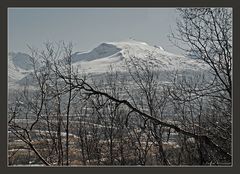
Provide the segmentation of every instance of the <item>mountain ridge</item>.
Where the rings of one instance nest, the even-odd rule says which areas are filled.
[[[196,70],[203,70],[207,68],[206,64],[200,60],[196,60],[179,55],[172,54],[166,51],[160,46],[153,45],[155,46],[150,45],[145,42],[133,40],[127,40],[129,41],[111,42],[104,42],[100,44],[96,47],[89,51],[85,52],[76,52],[72,54],[72,62],[73,67],[85,72],[98,74],[99,73],[103,73],[108,71],[110,66],[114,66],[119,71],[124,71],[127,61],[146,61],[157,66],[161,70],[166,71],[183,70],[187,69]],[[19,81],[24,78],[30,73],[32,72],[32,68],[30,66],[30,60],[26,61],[31,57],[25,53],[19,53],[10,52],[8,60],[8,77],[10,82],[15,82]]]

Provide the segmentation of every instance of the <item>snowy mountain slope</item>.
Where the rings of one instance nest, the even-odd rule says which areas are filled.
[[[84,53],[77,52],[72,55],[73,68],[78,69],[78,72],[82,72],[81,71],[92,74],[100,74],[109,71],[110,65],[116,70],[122,72],[126,71],[126,63],[129,62],[135,63],[142,62],[146,62],[152,67],[156,67],[160,71],[188,70],[197,71],[202,71],[207,70],[208,66],[199,60],[193,59],[188,58],[170,53],[166,51],[160,46],[152,46],[144,42],[140,42],[135,40],[127,40],[129,41],[115,42],[109,42],[103,43],[98,46],[92,50],[88,52],[82,52]],[[8,74],[9,82],[17,82],[24,81],[23,79],[28,76],[29,73],[32,72],[29,60],[29,55],[22,53],[9,53],[8,70]]]
[[[9,55],[11,57],[12,61],[13,62],[15,66],[27,71],[27,70],[31,70],[32,68],[32,66],[30,60],[30,56],[27,54],[19,52],[18,53],[10,52]]]
[[[203,70],[208,67],[201,61],[188,58],[170,53],[166,51],[160,46],[151,46],[144,42],[135,41],[134,39],[129,41],[121,42],[111,42],[103,43],[91,51],[86,53],[78,53],[74,55],[74,65],[81,70],[90,73],[100,73],[108,71],[110,65],[113,65],[119,71],[124,71],[124,67],[126,62],[133,61],[146,61],[150,63],[155,65],[162,70],[170,70],[168,71],[177,70],[184,70],[188,69],[193,70]]]
[[[121,49],[112,44],[102,43],[97,47],[92,50],[92,51],[84,53],[81,53],[77,52],[72,55],[72,62],[74,63],[80,61],[90,61],[106,57],[110,56],[120,51],[121,51]]]
[[[32,71],[31,65],[29,59],[29,55],[28,55],[24,53],[18,53],[10,52],[8,55],[8,82],[13,83],[23,78],[28,75],[28,73]]]

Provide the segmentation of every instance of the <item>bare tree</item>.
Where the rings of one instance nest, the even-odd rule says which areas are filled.
[[[180,18],[177,22],[177,34],[172,33],[171,38],[176,42],[177,46],[184,50],[192,57],[203,60],[205,62],[209,65],[211,69],[213,74],[217,77],[216,85],[220,84],[222,90],[227,92],[228,96],[222,96],[228,98],[231,102],[232,94],[232,9],[228,8],[184,8],[178,9],[179,15],[180,13]]]
[[[204,61],[208,65],[210,70],[208,75],[194,76],[192,81],[190,78],[186,78],[174,83],[175,87],[170,93],[177,105],[176,109],[184,111],[188,107],[189,112],[194,114],[197,120],[188,120],[188,125],[192,123],[191,130],[200,134],[204,134],[208,136],[223,149],[230,154],[232,141],[231,139],[232,117],[231,111],[232,105],[232,9],[228,8],[182,8],[178,10],[180,17],[177,23],[177,34],[172,33],[171,38],[177,46],[186,51],[188,56]],[[206,158],[212,162],[217,163],[226,160],[221,160],[222,156],[218,158],[214,155]],[[199,148],[199,154],[204,161],[202,154],[206,146],[200,141]],[[185,118],[190,114],[182,113]],[[225,161],[230,162],[230,157]]]

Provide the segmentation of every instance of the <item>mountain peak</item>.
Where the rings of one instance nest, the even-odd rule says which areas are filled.
[[[23,70],[31,70],[32,68],[32,66],[30,62],[30,56],[28,54],[20,52],[14,53],[16,52],[9,52],[8,57],[9,55],[9,62],[13,63],[14,66]]]
[[[105,44],[117,46],[116,47],[123,49],[127,47],[133,47],[135,46],[144,47],[148,46],[146,47],[150,46],[148,43],[132,39],[126,39],[128,40],[124,40],[115,42],[105,42]]]
[[[138,44],[141,45],[148,45],[148,43],[141,41],[131,38],[126,39],[121,41],[113,42],[107,42],[105,43],[116,45],[114,44],[119,45],[120,44],[121,45],[126,44],[133,45],[131,44],[135,45],[133,44],[138,45]]]

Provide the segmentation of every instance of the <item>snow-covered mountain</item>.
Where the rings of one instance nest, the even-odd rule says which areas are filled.
[[[205,64],[199,60],[193,59],[178,55],[173,54],[166,51],[160,46],[153,46],[146,43],[134,40],[127,40],[129,41],[115,42],[108,42],[102,43],[98,46],[92,50],[87,52],[77,52],[72,55],[72,59],[73,67],[79,69],[79,72],[84,71],[84,72],[97,74],[107,72],[111,64],[117,71],[122,71],[126,70],[126,62],[132,61],[135,62],[141,61],[145,61],[151,64],[157,65],[157,68],[161,71],[186,70],[201,71],[207,68],[206,64]],[[29,59],[29,55],[22,53],[9,53],[8,66],[8,72],[9,82],[16,82],[22,79],[28,75],[32,70],[32,68]]]
[[[30,60],[30,56],[28,54],[17,52],[19,53],[10,52],[8,55],[8,82],[13,83],[23,78],[29,74],[32,70],[32,68]]]
[[[148,63],[156,64],[159,69],[164,70],[184,70],[188,69],[193,70],[202,70],[206,68],[205,64],[199,60],[187,58],[183,56],[173,54],[166,51],[160,46],[152,46],[146,43],[133,40],[118,42],[109,42],[103,43],[98,46],[92,50],[88,52],[80,53],[76,52],[73,56],[73,61],[74,65],[79,67],[79,69],[89,73],[102,73],[108,70],[110,65],[113,65],[118,71],[122,71],[127,61],[132,61],[137,60],[135,61],[144,60],[150,62]]]

